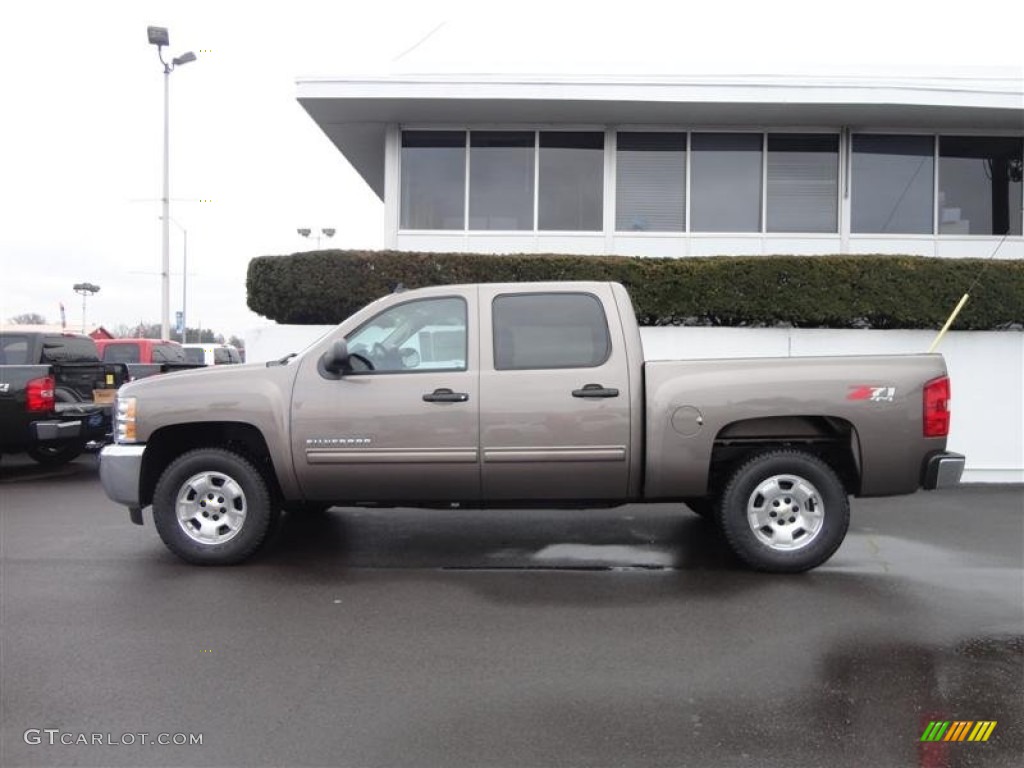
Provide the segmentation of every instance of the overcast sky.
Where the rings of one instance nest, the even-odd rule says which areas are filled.
[[[81,325],[81,301],[71,286],[84,280],[102,286],[88,308],[89,326],[160,322],[160,207],[162,155],[162,68],[146,38],[147,24],[169,27],[171,57],[192,49],[199,58],[171,74],[171,216],[188,231],[188,323],[243,337],[246,329],[268,323],[245,308],[246,264],[255,256],[311,248],[294,231],[299,227],[335,227],[334,248],[382,248],[384,207],[295,101],[295,81],[301,77],[412,72],[565,74],[866,71],[947,72],[960,67],[1010,67],[1021,73],[1024,4],[979,0],[965,5],[866,0],[854,4],[782,1],[771,2],[690,3],[631,0],[627,3],[549,2],[302,2],[262,4],[93,0],[84,2],[3,3],[0,20],[0,321],[31,311],[58,323],[60,301],[67,307],[69,328]],[[182,233],[171,226],[172,313],[181,308]]]

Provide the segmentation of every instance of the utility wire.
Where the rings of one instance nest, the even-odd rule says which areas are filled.
[[[435,27],[417,42],[394,58],[392,59],[392,63],[399,61],[401,59],[424,43],[446,24],[448,20],[444,20]]]

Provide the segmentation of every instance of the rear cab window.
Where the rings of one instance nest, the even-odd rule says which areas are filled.
[[[104,362],[131,364],[140,363],[140,352],[138,343],[119,343],[117,344],[107,344],[104,346],[102,358]]]

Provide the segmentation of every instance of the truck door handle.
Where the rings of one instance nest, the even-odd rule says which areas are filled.
[[[572,396],[579,398],[609,398],[618,396],[620,391],[616,388],[606,388],[599,384],[593,383],[585,385],[582,389],[576,389],[572,391]]]
[[[455,392],[448,388],[437,388],[434,392],[425,394],[421,398],[427,402],[464,402],[468,401],[469,397],[468,393]]]

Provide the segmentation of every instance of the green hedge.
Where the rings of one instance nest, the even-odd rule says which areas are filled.
[[[1020,328],[1024,325],[1024,262],[941,259],[890,255],[717,257],[668,259],[601,256],[447,254],[382,251],[376,252],[334,250],[258,257],[250,261],[247,278],[248,307],[259,314],[282,323],[323,324],[337,323],[367,303],[390,292],[400,283],[409,288],[442,284],[555,280],[611,280],[623,283],[630,292],[641,325],[794,326],[840,328],[940,328],[961,296],[976,279],[968,304],[953,328],[976,330]]]

